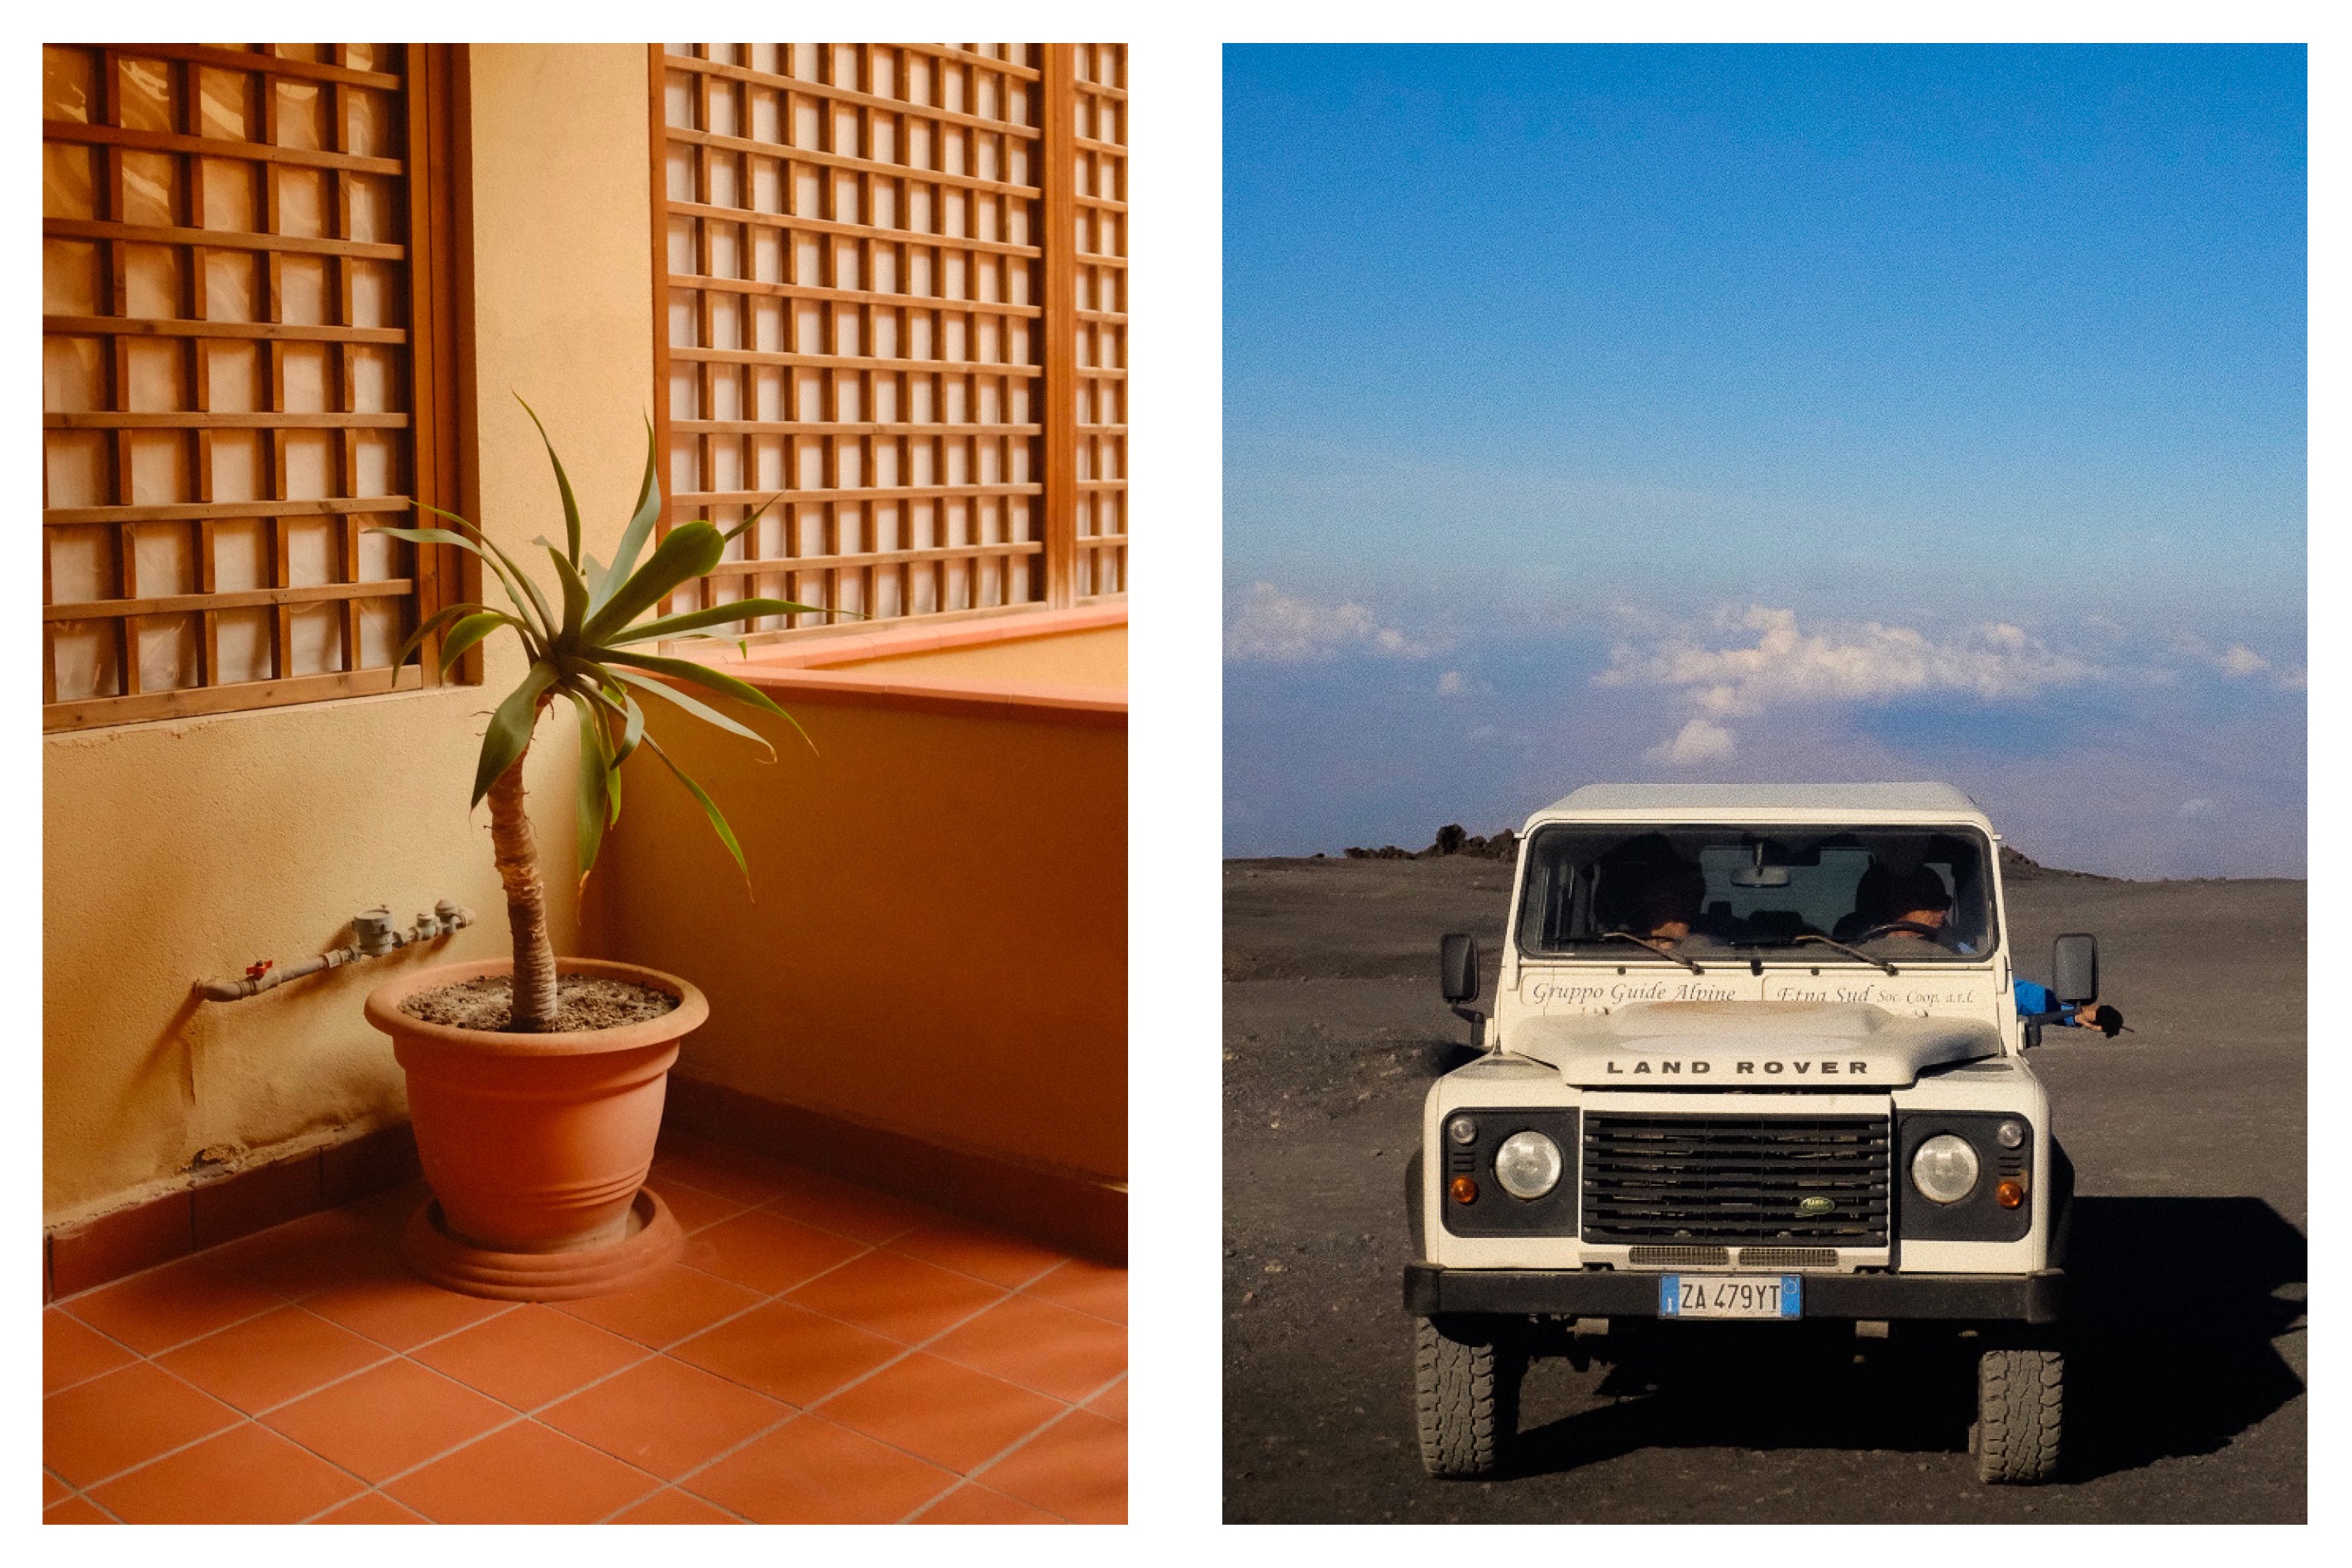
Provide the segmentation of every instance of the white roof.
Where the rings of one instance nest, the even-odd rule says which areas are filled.
[[[1695,784],[1589,784],[1530,816],[1529,823],[1563,816],[1642,821],[1763,818],[1801,822],[1968,819],[1990,826],[1980,808],[1957,787],[1938,783]]]

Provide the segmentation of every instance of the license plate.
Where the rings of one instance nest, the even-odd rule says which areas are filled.
[[[1766,1276],[1665,1274],[1660,1279],[1659,1311],[1660,1317],[1728,1319],[1796,1319],[1801,1317],[1801,1277],[1795,1275]]]

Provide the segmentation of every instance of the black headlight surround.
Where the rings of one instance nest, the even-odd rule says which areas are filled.
[[[1576,1109],[1465,1106],[1448,1110],[1440,1121],[1437,1145],[1433,1153],[1443,1224],[1449,1234],[1463,1237],[1574,1236],[1578,1231],[1579,1112]],[[1502,1143],[1520,1131],[1537,1131],[1551,1139],[1559,1149],[1563,1169],[1559,1184],[1545,1196],[1530,1200],[1517,1198],[1503,1188],[1493,1165]],[[1455,1202],[1447,1189],[1455,1175],[1469,1175],[1477,1183],[1478,1197],[1468,1205]],[[1466,1145],[1454,1142],[1448,1131],[1455,1117],[1470,1117],[1478,1127],[1475,1141]]]
[[[2033,1161],[2035,1128],[2027,1116],[2012,1112],[1916,1110],[1898,1112],[1896,1120],[1896,1165],[1894,1173],[1896,1235],[1902,1240],[2017,1241],[2031,1231],[2034,1182]],[[1955,1205],[1940,1205],[1922,1195],[1912,1183],[1911,1164],[1921,1143],[1946,1132],[1967,1139],[1978,1157],[1980,1171],[1975,1190]],[[2026,1201],[2016,1209],[2001,1209],[1994,1194],[2002,1178],[2016,1178],[2026,1184]],[[2011,1121],[2025,1128],[2025,1139],[2017,1150],[2002,1149],[1995,1135],[1999,1126]]]

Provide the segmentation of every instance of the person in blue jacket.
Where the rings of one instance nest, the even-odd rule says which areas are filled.
[[[2018,979],[2012,984],[2017,1013],[2027,1021],[2065,1026],[2098,1028],[2110,1039],[2125,1028],[2121,1013],[2112,1006],[2092,1002],[2063,1008],[2053,990],[2032,981]]]

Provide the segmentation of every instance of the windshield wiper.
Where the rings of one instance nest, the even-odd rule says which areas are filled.
[[[1825,936],[1812,933],[1801,933],[1790,938],[1790,943],[1817,942],[1830,946],[1843,953],[1881,969],[1889,975],[1897,975],[1899,972],[1894,963],[1861,952],[1856,949]]]
[[[1601,940],[1621,940],[1639,945],[1660,956],[1685,966],[1696,973],[1705,973],[1700,964],[1647,939],[1627,931],[1609,931],[1601,933]]]

